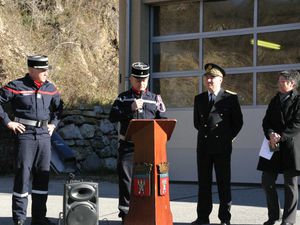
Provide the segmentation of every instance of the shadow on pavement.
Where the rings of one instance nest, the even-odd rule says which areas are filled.
[[[99,225],[121,225],[121,221],[116,221],[102,220],[104,221],[99,221]],[[173,225],[186,225],[191,223],[175,223],[177,222],[173,223]],[[233,225],[260,225],[258,224],[248,224],[242,223],[244,224],[230,224]],[[209,225],[219,225],[219,223],[212,223]]]
[[[13,225],[13,222],[12,217],[0,217],[0,224],[3,225]],[[31,217],[28,217],[25,222],[25,225],[30,225],[31,223]],[[58,224],[58,219],[56,218],[50,218],[48,217],[51,221],[52,222],[56,224]],[[62,223],[61,225],[63,225]]]
[[[99,220],[99,225],[121,225],[121,221],[115,221],[105,220],[101,220],[100,222]],[[3,225],[12,225],[13,223],[11,218],[9,217],[0,217],[0,224]],[[55,219],[51,218],[51,221],[58,225],[59,222],[58,219]],[[26,221],[25,225],[30,225],[31,218],[28,218]],[[175,225],[186,225],[191,223],[172,223]],[[259,225],[257,224],[231,224],[234,225]],[[212,224],[209,225],[220,225],[216,223]],[[62,223],[61,225],[63,225]]]
[[[12,218],[10,217],[1,217],[0,220],[0,224],[3,225],[10,225],[14,222],[12,222]]]

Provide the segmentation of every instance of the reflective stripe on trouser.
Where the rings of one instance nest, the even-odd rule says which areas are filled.
[[[131,187],[132,178],[133,160],[133,147],[129,147],[127,146],[125,147],[126,144],[121,144],[119,148],[118,163],[117,168],[118,166],[119,184],[119,217],[123,217],[124,215],[128,214],[129,208],[130,193]]]
[[[27,211],[28,199],[28,191],[31,173],[32,173],[32,218],[44,218],[46,214],[46,204],[48,193],[49,174],[51,153],[51,149],[50,138],[42,138],[44,139],[30,140],[17,140],[16,155],[16,167],[13,191],[12,206],[13,220],[25,220]]]

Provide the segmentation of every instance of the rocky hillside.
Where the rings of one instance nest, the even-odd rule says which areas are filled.
[[[27,71],[26,62],[26,56],[32,54],[44,54],[49,56],[49,62],[53,65],[53,69],[50,74],[50,79],[57,85],[61,92],[67,107],[72,108],[81,105],[106,104],[111,103],[117,94],[118,78],[118,0],[55,0],[0,0],[0,85],[2,86],[10,80],[22,76]]]

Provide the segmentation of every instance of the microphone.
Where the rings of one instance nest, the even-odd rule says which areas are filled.
[[[144,93],[144,91],[140,91],[140,94],[139,99],[142,99],[142,97]],[[138,113],[143,113],[143,108],[139,108],[138,111]]]

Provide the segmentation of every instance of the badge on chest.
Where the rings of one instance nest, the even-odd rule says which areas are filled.
[[[37,99],[41,99],[42,97],[43,96],[39,93],[37,93]]]

